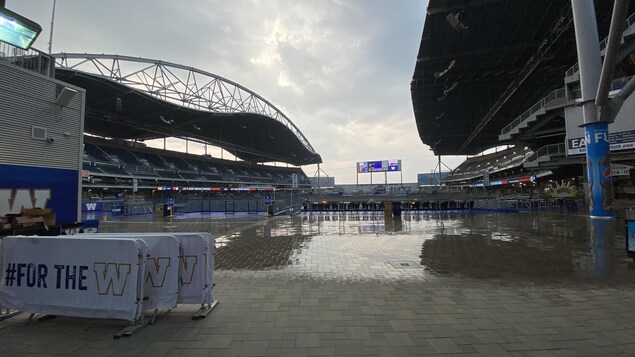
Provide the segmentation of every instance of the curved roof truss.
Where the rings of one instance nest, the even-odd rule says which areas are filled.
[[[248,113],[262,115],[274,119],[282,124],[291,131],[310,153],[317,154],[307,139],[292,121],[270,102],[240,84],[206,71],[169,62],[138,57],[104,54],[59,53],[54,55],[57,67],[85,72],[103,77],[137,90],[159,99],[188,108],[214,113],[226,114],[237,113]]]

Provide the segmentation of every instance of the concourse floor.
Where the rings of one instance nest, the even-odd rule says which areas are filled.
[[[161,315],[155,324],[138,331],[131,337],[114,341],[112,334],[127,324],[120,321],[60,317],[26,325],[26,313],[0,322],[0,356],[46,355],[109,356],[141,355],[158,356],[417,356],[445,354],[467,356],[580,356],[635,355],[635,263],[625,255],[623,220],[590,220],[584,215],[557,213],[495,213],[405,214],[399,219],[370,213],[323,213],[270,218],[260,215],[188,214],[171,218],[133,217],[101,217],[100,232],[211,232],[216,238],[214,298],[220,303],[206,319],[194,321],[189,317],[198,307],[187,305]]]

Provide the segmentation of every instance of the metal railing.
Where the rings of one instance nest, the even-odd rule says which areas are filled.
[[[566,71],[565,77],[569,77],[575,74],[579,69],[579,65],[580,64],[576,63]],[[625,29],[627,29],[631,27],[631,26],[635,24],[635,13],[634,13],[625,21],[626,23]],[[600,42],[600,51],[601,51],[605,50],[608,40],[608,35],[604,40]]]
[[[564,142],[559,144],[552,144],[544,146],[539,149],[527,159],[527,162],[531,162],[536,160],[540,157],[545,156],[566,156],[566,148]]]
[[[24,50],[4,42],[0,42],[0,61],[6,61],[10,63],[29,70],[38,73],[54,78],[54,58],[50,55],[35,49]]]
[[[633,76],[622,78],[621,78],[613,80],[611,83],[610,87],[610,91],[614,91],[622,89],[628,82]],[[578,99],[582,97],[581,90],[582,89],[577,89],[569,91],[569,100],[574,100]]]
[[[525,120],[531,116],[539,110],[543,108],[550,102],[557,99],[566,98],[566,92],[564,88],[561,88],[553,91],[531,107],[524,112],[512,122],[506,126],[501,130],[501,134],[507,134],[514,128],[521,124]]]

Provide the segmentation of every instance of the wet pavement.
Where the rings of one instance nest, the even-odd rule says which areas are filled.
[[[305,277],[330,280],[363,280],[386,282],[402,280],[469,279],[498,284],[631,284],[635,265],[624,253],[624,229],[622,220],[590,220],[587,216],[558,213],[497,213],[405,214],[400,218],[385,217],[380,213],[368,212],[364,214],[318,213],[270,218],[260,215],[237,214],[232,216],[191,214],[169,219],[159,218],[151,221],[146,217],[111,218],[101,224],[101,232],[160,231],[208,231],[215,235],[217,243],[216,270],[241,271],[245,276],[258,275]]]
[[[204,321],[190,321],[189,314],[197,307],[183,306],[162,316],[156,323],[128,339],[116,341],[110,339],[116,328],[102,321],[65,318],[24,326],[24,315],[0,323],[0,355],[91,354],[95,355],[294,356],[326,355],[413,356],[444,354],[496,356],[567,355],[635,355],[635,263],[625,255],[623,220],[589,220],[585,215],[558,213],[403,214],[401,218],[386,218],[380,213],[367,212],[363,214],[324,213],[278,217],[244,214],[226,215],[192,214],[171,218],[131,217],[110,217],[100,222],[100,232],[184,232],[209,231],[216,236],[215,296],[221,303]]]

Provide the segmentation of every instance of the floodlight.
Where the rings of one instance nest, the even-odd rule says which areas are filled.
[[[76,94],[77,92],[76,90],[68,88],[69,87],[64,87],[57,97],[55,101],[55,104],[61,106],[59,107],[67,106],[71,101]]]
[[[29,49],[42,30],[40,25],[5,8],[0,7],[0,41],[5,42],[25,50]]]

